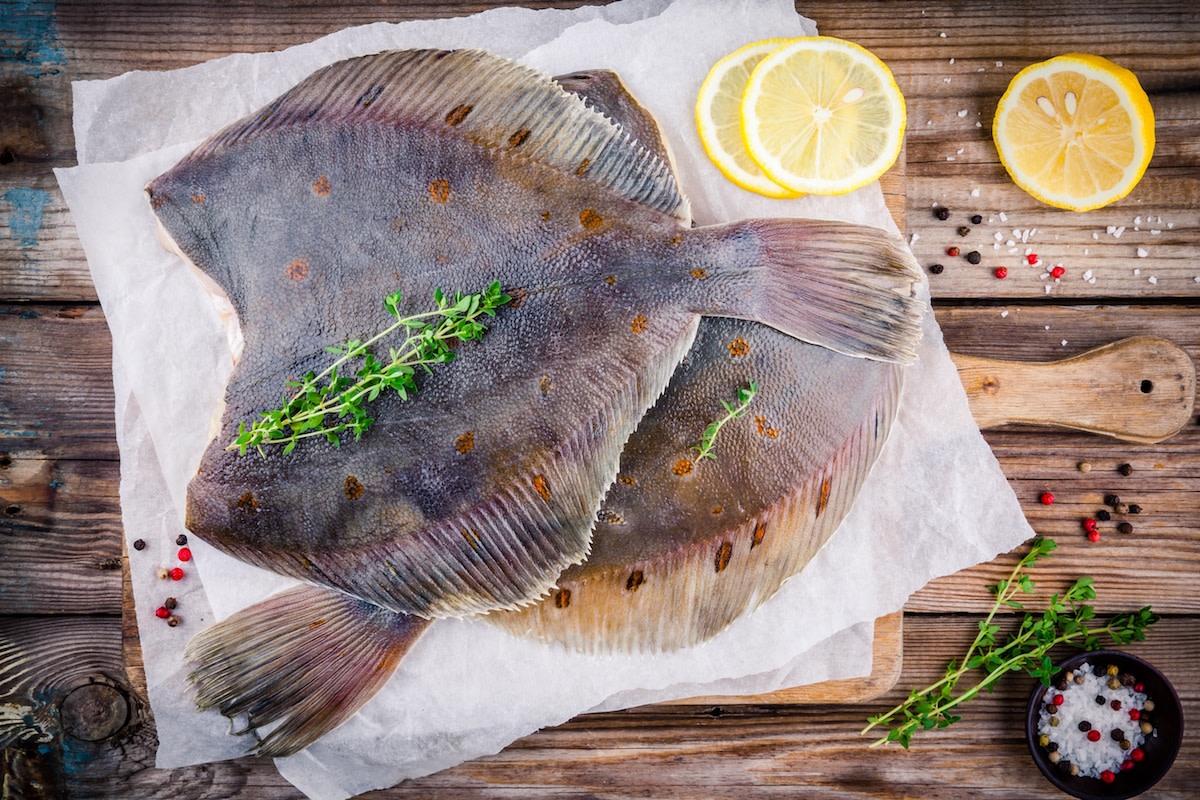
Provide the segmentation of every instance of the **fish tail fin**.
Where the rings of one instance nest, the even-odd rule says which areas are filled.
[[[876,227],[813,220],[765,219],[748,221],[733,227],[750,232],[760,248],[755,278],[756,319],[797,338],[847,355],[901,363],[913,362],[921,335],[925,303],[916,292],[923,279],[922,271],[908,248],[897,238]]]
[[[245,722],[238,734],[253,733],[259,740],[253,754],[279,758],[299,751],[348,719],[383,685],[428,624],[428,620],[382,609],[343,594],[305,585],[279,593],[197,634],[186,647],[185,657],[196,665],[189,678],[196,688],[196,704],[201,711],[216,708],[232,720]],[[258,729],[275,724],[264,737]]]

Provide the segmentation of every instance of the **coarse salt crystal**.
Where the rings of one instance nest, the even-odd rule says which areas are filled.
[[[1083,273],[1082,278],[1086,281],[1091,281],[1093,274],[1093,272],[1090,268]]]
[[[1006,213],[1002,211],[998,213],[998,217],[1001,222],[1006,222],[1008,218]]]
[[[1151,229],[1150,232],[1151,235],[1159,235],[1161,234],[1161,230],[1159,229]]]
[[[1093,232],[1091,237],[1095,240],[1099,240],[1099,233]]]
[[[977,186],[970,191],[970,196],[976,198],[980,196],[980,190]]]
[[[957,112],[957,116],[961,118],[963,118],[967,116],[969,112],[967,109],[962,109]]]
[[[1134,217],[1133,223],[1135,226],[1140,225],[1142,221],[1142,217],[1139,215]]]
[[[998,69],[999,68],[1003,66],[1003,61],[997,61],[996,60],[995,65]]]
[[[1044,287],[1044,291],[1045,295],[1050,293],[1052,289],[1052,285],[1047,283]]]
[[[915,244],[920,238],[919,234],[914,232],[910,235],[909,244],[911,246]]]
[[[1065,346],[1068,344],[1068,340],[1066,339],[1062,339],[1060,343],[1062,345],[1060,346]]]
[[[955,156],[946,156],[946,161],[954,161],[956,160]]]
[[[1140,269],[1141,268],[1136,268],[1132,271],[1134,276],[1138,276],[1141,274]]]
[[[1002,318],[1006,318],[1009,314],[1009,310],[1003,310],[1000,315]],[[1200,283],[1200,276],[1197,276],[1196,281]]]
[[[947,36],[947,34],[943,31],[941,32],[939,32],[939,38],[946,38]]]
[[[1144,258],[1148,255],[1148,251],[1144,248],[1138,247],[1136,251],[1136,255],[1140,258]]]
[[[1194,276],[1194,282],[1200,284],[1200,276]]]
[[[1107,232],[1115,238],[1119,238],[1125,230],[1125,226],[1108,226]]]
[[[998,242],[1003,241],[1004,237],[1001,232],[995,232],[993,235],[994,240]]]
[[[965,150],[965,148],[959,148],[956,150],[956,154],[963,154]]]
[[[1152,275],[1148,277],[1148,282],[1151,284],[1156,285],[1158,281],[1156,277]]]
[[[954,59],[953,57],[949,59],[948,63],[952,65],[955,63],[955,57]]]
[[[1044,326],[1044,329],[1048,331],[1051,329],[1051,326],[1048,324]]]
[[[951,77],[947,77],[949,76],[943,78],[943,83],[946,84],[950,84],[951,82]]]

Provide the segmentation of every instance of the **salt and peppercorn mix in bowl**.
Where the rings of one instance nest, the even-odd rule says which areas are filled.
[[[1179,751],[1183,733],[1183,716],[1179,696],[1165,676],[1144,660],[1121,651],[1103,650],[1078,654],[1062,663],[1053,686],[1038,685],[1030,697],[1025,730],[1033,760],[1046,778],[1059,789],[1082,800],[1119,800],[1141,794],[1164,777]]]

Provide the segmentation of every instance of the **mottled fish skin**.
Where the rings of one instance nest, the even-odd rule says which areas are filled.
[[[904,368],[894,364],[844,356],[788,337],[760,324],[743,320],[704,318],[693,345],[664,394],[643,419],[622,453],[620,473],[602,505],[588,560],[565,570],[550,596],[532,607],[487,615],[486,620],[508,630],[592,652],[673,650],[707,640],[775,593],[785,580],[800,571],[842,522],[886,440],[897,409]],[[615,120],[651,151],[665,150],[656,122],[626,91],[616,74],[590,71],[555,79]],[[724,426],[713,458],[697,459],[697,447],[706,424],[724,414],[722,402],[753,381],[760,387],[745,416]]]
[[[188,524],[199,536],[248,561],[352,594],[394,611],[438,617],[517,607],[547,592],[563,569],[585,557],[599,500],[615,477],[620,449],[691,343],[700,313],[762,318],[802,337],[812,322],[854,348],[862,335],[842,309],[789,292],[803,276],[766,266],[800,252],[814,261],[842,258],[880,284],[870,302],[882,310],[867,338],[886,352],[896,338],[909,353],[916,337],[901,330],[912,322],[913,265],[867,236],[852,249],[828,242],[830,229],[766,220],[690,231],[680,227],[686,212],[667,167],[593,111],[558,108],[570,94],[486,54],[411,52],[341,63],[310,79],[254,118],[222,134],[148,187],[152,205],[177,246],[226,292],[241,322],[247,345],[228,387],[223,424],[189,489]],[[456,363],[431,375],[415,399],[379,401],[370,444],[340,448],[308,441],[286,458],[240,458],[224,450],[240,421],[276,404],[285,380],[324,365],[328,343],[364,337],[385,324],[381,296],[401,288],[406,313],[425,311],[435,288],[474,290],[496,280],[519,291],[520,308],[503,309],[483,341],[463,347]],[[521,102],[501,108],[506,118],[528,111],[530,126],[506,133],[481,113],[501,85],[513,87]],[[605,136],[593,156],[581,155],[572,137],[591,125]],[[427,101],[418,114],[392,97]],[[468,76],[462,87],[442,78]]]

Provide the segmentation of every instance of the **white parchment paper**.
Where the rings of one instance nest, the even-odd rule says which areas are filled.
[[[247,748],[218,714],[195,712],[181,659],[184,642],[200,628],[289,584],[282,578],[232,560],[191,537],[195,558],[179,582],[157,578],[158,569],[176,566],[185,490],[208,438],[211,418],[233,363],[220,313],[189,270],[160,246],[143,187],[208,135],[265,104],[316,69],[339,58],[402,47],[482,47],[554,74],[589,68],[614,68],[662,125],[699,225],[754,216],[802,216],[841,219],[895,229],[876,184],[844,197],[773,201],[742,191],[725,180],[703,154],[692,120],[694,97],[710,65],[724,54],[755,39],[815,33],[788,0],[626,0],[603,7],[565,11],[497,10],[459,19],[361,26],[277,53],[235,56],[168,73],[130,73],[113,79],[74,84],[75,129],[80,167],[55,170],[79,231],[113,337],[118,441],[122,459],[121,497],[126,538],[148,543],[130,561],[151,702],[160,740],[157,765],[167,767],[237,757]],[[920,360],[909,371],[897,426],[847,521],[810,565],[761,608],[709,643],[685,652],[658,656],[585,656],[511,637],[478,620],[441,620],[417,643],[385,688],[349,722],[297,756],[276,761],[282,775],[311,797],[333,800],[433,772],[502,748],[514,739],[592,709],[608,709],[700,694],[756,693],[817,681],[869,674],[874,619],[900,608],[910,594],[930,580],[1010,550],[1034,534],[978,430],[931,312],[927,314]],[[177,597],[183,624],[171,629],[153,614],[166,595]]]

